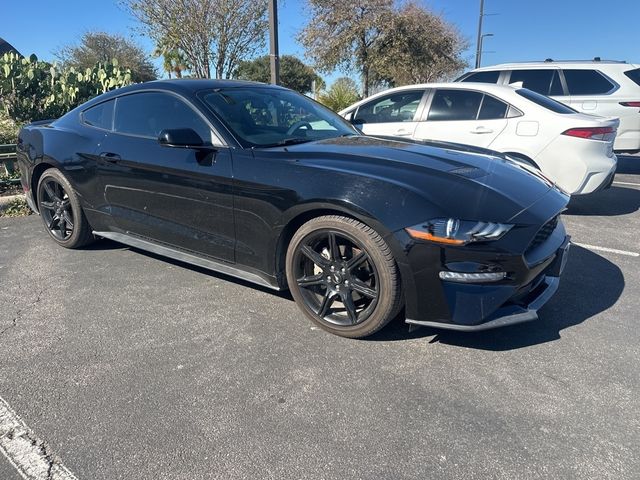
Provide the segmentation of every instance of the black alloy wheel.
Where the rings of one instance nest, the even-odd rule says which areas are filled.
[[[69,239],[73,233],[74,226],[73,219],[73,210],[67,193],[62,185],[54,178],[48,177],[41,184],[42,188],[39,205],[41,214],[44,222],[50,233],[55,239],[63,242]]]
[[[45,171],[39,181],[37,191],[37,199],[38,209],[46,229],[50,236],[59,244],[68,248],[76,248],[86,245],[95,239],[80,205],[77,195],[69,182],[59,170],[52,168]]]
[[[322,327],[334,333],[355,338],[370,335],[385,325],[398,312],[400,288],[397,268],[388,247],[377,233],[365,225],[350,218],[338,216],[327,216],[314,219],[301,227],[292,240],[287,257],[287,280],[293,296],[307,316]]]

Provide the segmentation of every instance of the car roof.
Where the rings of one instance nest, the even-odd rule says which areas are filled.
[[[277,89],[283,89],[285,87],[257,82],[238,80],[196,79],[164,79],[134,84],[109,91],[86,102],[85,106],[90,106],[110,99],[125,94],[148,90],[165,90],[183,94],[184,95],[191,96],[199,91],[224,88],[234,88],[247,87]]]
[[[591,68],[604,65],[609,66],[616,66],[624,68],[634,66],[625,61],[607,60],[571,60],[563,61],[546,60],[544,61],[518,62],[506,63],[473,69],[472,71],[485,71],[504,70],[526,68],[530,67],[541,68],[547,67],[552,68],[556,68],[562,66],[566,66],[571,68],[578,67],[582,67]]]
[[[507,90],[514,90],[517,88],[509,85],[500,85],[491,83],[477,82],[466,82],[462,83],[458,82],[442,82],[440,83],[428,83],[402,86],[392,88],[382,91],[370,96],[369,98],[376,96],[382,93],[387,93],[397,91],[418,89],[437,88],[471,89],[474,88],[480,89],[486,91],[490,91],[503,92]]]

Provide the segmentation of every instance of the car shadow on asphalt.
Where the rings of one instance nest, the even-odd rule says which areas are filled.
[[[624,155],[617,155],[618,163],[616,170],[616,173],[621,174],[636,174],[640,175],[640,156]]]
[[[414,327],[404,323],[404,313],[402,312],[384,328],[375,334],[362,340],[377,342],[404,341],[423,338],[430,343],[440,343],[468,348],[497,351],[512,350],[561,339],[561,331],[584,322],[614,305],[620,297],[625,287],[625,280],[621,270],[613,263],[601,256],[587,249],[574,245],[571,250],[570,256],[557,293],[539,313],[539,319],[533,322],[472,333],[466,333],[426,327]],[[288,291],[277,291],[220,273],[145,251],[124,246],[108,240],[102,240],[96,244],[95,249],[105,249],[128,248],[143,255],[206,275],[264,292],[283,299],[294,301]]]
[[[390,341],[424,337],[431,337],[429,343],[438,343],[469,348],[494,351],[512,350],[549,342],[560,339],[562,330],[581,324],[614,305],[620,297],[625,287],[625,280],[621,270],[613,263],[603,257],[584,248],[573,246],[558,292],[541,310],[537,321],[506,327],[472,333],[465,333],[424,327],[407,334],[407,325],[400,321],[395,321],[369,339],[375,341]]]
[[[572,197],[569,203],[568,208],[564,213],[565,215],[588,216],[613,216],[630,214],[640,210],[640,189],[628,188],[617,186],[613,186],[605,190],[584,196],[576,196]]]

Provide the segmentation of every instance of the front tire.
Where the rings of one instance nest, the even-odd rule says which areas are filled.
[[[386,325],[399,312],[401,305],[401,289],[399,272],[392,254],[387,244],[377,232],[366,225],[349,217],[330,215],[315,218],[307,222],[294,234],[288,248],[286,259],[286,277],[292,296],[305,315],[318,326],[334,334],[351,338],[359,338],[371,335]]]
[[[85,215],[81,207],[78,196],[65,176],[58,169],[52,168],[45,171],[39,180],[37,190],[38,209],[46,230],[52,239],[62,247],[74,249],[87,245],[95,240]]]

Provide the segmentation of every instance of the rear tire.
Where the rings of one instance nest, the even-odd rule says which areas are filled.
[[[39,179],[37,190],[37,197],[38,209],[46,230],[52,239],[61,246],[72,249],[79,248],[91,243],[96,240],[80,204],[78,196],[65,176],[58,169],[52,168],[45,171]]]
[[[340,336],[352,338],[360,338],[368,336],[383,328],[400,311],[402,298],[399,272],[390,249],[383,239],[375,230],[352,218],[335,215],[316,217],[304,224],[293,236],[288,248],[286,258],[286,274],[289,287],[293,297],[300,308],[309,319],[323,329]]]

